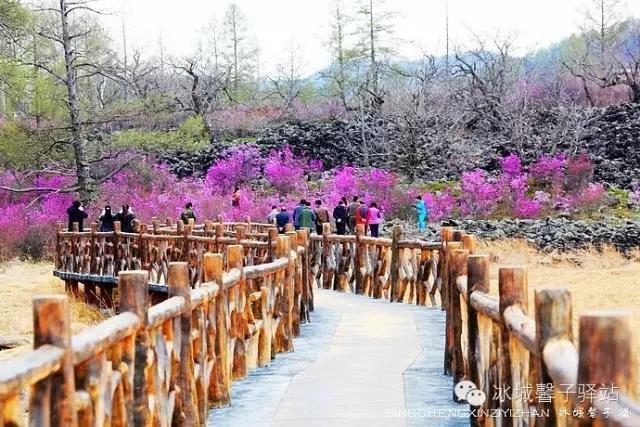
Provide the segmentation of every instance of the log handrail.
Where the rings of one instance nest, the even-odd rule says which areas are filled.
[[[194,289],[189,288],[191,265],[186,262],[170,262],[167,279],[169,298],[150,307],[147,287],[149,272],[145,270],[121,270],[118,274],[119,314],[71,337],[67,296],[41,297],[34,300],[35,338],[34,350],[0,364],[0,426],[21,424],[20,395],[22,388],[34,386],[29,405],[31,419],[55,425],[77,425],[80,419],[102,419],[118,425],[145,425],[153,419],[161,425],[171,425],[173,420],[184,425],[205,425],[207,407],[228,404],[231,381],[244,377],[250,369],[269,364],[273,354],[293,350],[293,338],[300,334],[300,322],[308,322],[308,280],[305,276],[308,248],[306,231],[277,237],[273,260],[259,265],[243,265],[251,246],[227,245],[222,253],[205,252],[202,257],[203,278]],[[62,377],[62,383],[55,382],[55,390],[47,385],[55,377]],[[71,233],[73,239],[96,235]],[[46,402],[57,409],[51,412],[43,406]],[[258,242],[257,247],[272,246],[267,242]],[[63,384],[64,392],[57,392],[58,384]],[[150,406],[146,400],[153,397],[155,404]],[[139,239],[146,233],[137,233]],[[177,368],[179,373],[170,373]]]
[[[454,385],[463,379],[469,379],[487,398],[480,407],[472,406],[471,426],[508,425],[526,425],[526,414],[535,413],[536,425],[593,425],[606,421],[605,425],[640,426],[640,405],[635,401],[636,375],[633,366],[636,362],[631,338],[630,315],[619,310],[584,314],[581,319],[579,352],[573,340],[570,293],[564,289],[542,289],[535,292],[535,311],[529,311],[526,271],[520,267],[504,267],[499,269],[499,297],[490,295],[489,256],[477,253],[475,237],[446,227],[442,231],[445,272],[443,283],[447,316],[447,351],[445,355],[445,373],[452,375]],[[586,402],[577,398],[580,389],[588,385],[598,387],[607,384],[619,389],[619,400],[615,402]],[[526,399],[522,394],[505,397],[508,390],[527,389],[532,390]],[[554,391],[546,399],[538,397],[550,388]],[[563,393],[570,398],[562,402]],[[497,392],[502,397],[496,401]],[[454,391],[454,399],[460,398]]]

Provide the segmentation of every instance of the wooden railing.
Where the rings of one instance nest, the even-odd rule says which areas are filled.
[[[358,225],[355,235],[341,235],[331,234],[330,224],[324,224],[322,235],[311,234],[311,251],[310,258],[312,274],[321,288],[366,295],[375,298],[385,298],[393,302],[414,302],[419,305],[426,305],[428,293],[432,305],[436,305],[435,295],[440,287],[440,275],[437,262],[441,244],[416,240],[403,240],[402,227],[394,226],[392,238],[375,238],[364,235],[364,228]]]
[[[490,295],[489,256],[478,253],[474,237],[449,228],[443,228],[443,289],[447,319],[446,349],[444,365],[445,373],[452,375],[454,385],[466,379],[484,393],[485,401],[481,406],[471,406],[471,426],[546,426],[597,425],[640,426],[640,405],[635,402],[637,386],[635,345],[630,313],[624,310],[595,310],[581,315],[579,322],[579,348],[575,346],[573,338],[571,296],[567,289],[535,289],[533,309],[530,309],[526,269],[519,267],[501,267],[498,274],[498,298]],[[459,396],[454,389],[453,396],[456,401]]]
[[[293,351],[293,338],[299,334],[301,318],[306,313],[301,306],[307,266],[306,231],[277,237],[272,261],[258,265],[243,266],[248,251],[244,246],[224,243],[224,253],[205,252],[202,257],[202,276],[193,289],[194,275],[189,263],[167,259],[166,281],[169,299],[150,307],[148,287],[150,271],[130,269],[145,264],[128,264],[143,245],[156,240],[150,239],[121,259],[127,261],[117,276],[119,314],[72,337],[67,295],[34,298],[34,350],[0,364],[0,426],[13,426],[26,424],[20,393],[28,387],[28,423],[35,426],[144,425],[205,425],[208,408],[229,404],[229,390],[233,380],[244,378],[251,369],[269,364],[277,352]],[[59,232],[59,240],[77,242],[87,234]],[[115,232],[115,248],[121,247],[120,239],[146,239],[144,231],[132,237]],[[92,232],[86,236],[94,241],[108,236]],[[84,268],[83,263],[73,262],[71,267]],[[57,267],[70,265],[57,263],[67,258],[56,259]]]
[[[24,419],[19,404],[21,390],[30,386],[29,413],[32,425],[94,425],[103,421],[117,425],[203,425],[208,407],[228,404],[230,382],[245,376],[250,369],[268,364],[275,353],[293,350],[293,339],[313,308],[313,280],[321,287],[403,302],[435,305],[438,291],[446,317],[444,373],[452,376],[454,385],[468,379],[487,398],[481,406],[470,406],[471,425],[640,425],[640,407],[635,402],[637,377],[630,314],[619,310],[589,312],[580,317],[579,352],[573,342],[571,295],[566,289],[536,289],[534,309],[529,308],[526,269],[517,266],[499,268],[497,298],[491,295],[488,255],[479,254],[475,237],[446,227],[442,231],[442,244],[403,239],[402,229],[394,226],[392,238],[368,238],[359,227],[355,235],[335,236],[326,224],[321,235],[308,235],[306,230],[278,235],[272,226],[247,223],[162,224],[154,220],[151,225],[135,224],[135,233],[99,233],[93,229],[84,233],[58,231],[56,270],[70,282],[117,281],[120,314],[71,338],[66,297],[37,298],[34,302],[34,351],[0,365],[0,426],[19,424]],[[149,308],[148,285],[167,287],[168,299]]]

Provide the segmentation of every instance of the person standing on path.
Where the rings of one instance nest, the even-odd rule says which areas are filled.
[[[290,223],[290,216],[288,212],[287,213],[287,208],[283,206],[282,208],[281,206],[280,212],[276,215],[275,220],[276,225],[278,229],[278,233],[283,235],[286,231],[286,225]]]
[[[333,217],[335,221],[338,236],[339,235],[346,235],[347,217],[347,208],[344,199],[339,201],[338,205],[334,208],[333,213]]]
[[[194,212],[192,203],[188,202],[185,206],[185,207],[180,216],[181,221],[186,225],[188,225],[190,219],[194,219],[193,220],[195,224],[196,217]]]
[[[426,205],[422,199],[421,195],[416,196],[416,201],[413,206],[416,210],[418,227],[419,231],[423,231],[426,229],[426,225],[428,218],[428,211]]]
[[[295,207],[295,208],[293,212],[293,218],[294,228],[299,231],[300,227],[299,220],[300,214],[304,208],[306,204],[306,200],[305,199],[301,199],[299,205]]]
[[[349,230],[351,233],[355,233],[356,219],[356,213],[360,206],[360,202],[359,201],[358,196],[354,196],[352,202],[348,205],[347,210],[347,218]]]
[[[356,224],[365,226],[364,227],[364,233],[366,236],[367,232],[368,224],[369,210],[363,202],[358,208],[356,211]],[[355,227],[354,230],[355,232]]]
[[[112,212],[112,209],[110,205],[106,205],[98,219],[100,221],[100,225],[99,232],[114,232],[114,226],[115,216]]]
[[[367,221],[369,226],[372,237],[379,237],[379,227],[382,222],[382,217],[380,212],[377,206],[376,202],[371,202],[368,211]]]
[[[316,233],[321,236],[323,232],[323,224],[330,223],[330,219],[329,212],[326,208],[322,206],[322,201],[317,199],[315,203],[316,207],[315,209],[316,223]]]
[[[124,204],[121,209],[116,216],[116,221],[119,221],[121,224],[121,231],[125,233],[134,233],[133,224],[133,220],[136,218],[132,210],[128,204]]]
[[[276,222],[276,217],[279,213],[279,210],[278,210],[276,205],[273,205],[272,208],[271,212],[268,214],[267,218],[267,222],[270,224],[275,224]]]
[[[301,209],[298,220],[299,220],[299,229],[308,228],[310,231],[315,229],[316,220],[316,216],[311,208],[310,202],[306,202],[304,207]]]
[[[73,231],[73,223],[79,223],[79,231],[82,232],[83,230],[83,220],[89,216],[84,210],[81,201],[75,200],[72,204],[67,210],[68,218],[68,231]]]

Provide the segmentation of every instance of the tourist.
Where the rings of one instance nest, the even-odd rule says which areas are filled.
[[[119,221],[121,225],[121,231],[127,233],[134,233],[133,224],[133,220],[136,218],[132,210],[128,204],[124,204],[121,209],[116,216],[116,221]]]
[[[367,232],[368,218],[369,214],[369,210],[366,205],[367,204],[362,203],[358,208],[356,211],[355,216],[355,221],[357,225],[363,225],[364,227],[364,233],[366,236]]]
[[[67,210],[68,218],[69,219],[68,224],[68,231],[73,231],[73,223],[78,223],[79,227],[79,231],[82,232],[83,230],[83,223],[84,219],[88,216],[84,209],[81,202],[79,200],[75,200],[72,204]]]
[[[114,227],[115,215],[113,215],[112,210],[110,205],[106,205],[98,219],[100,221],[100,225],[99,232],[114,232]]]
[[[286,227],[290,222],[290,216],[288,212],[286,207],[282,206],[279,213],[275,216],[275,223],[277,227],[279,235],[280,234],[284,234],[286,231]]]
[[[298,230],[300,229],[299,218],[300,214],[306,205],[306,201],[305,199],[301,199],[298,206],[296,206],[293,212],[293,219],[294,227],[297,231]]]
[[[348,205],[347,212],[347,222],[350,232],[353,233],[355,232],[356,220],[356,213],[360,205],[358,196],[354,196],[352,202]]]
[[[180,216],[181,221],[186,225],[190,224],[188,223],[191,218],[195,223],[196,217],[193,208],[192,202],[188,202],[185,206],[185,207]]]
[[[367,221],[370,229],[371,237],[379,237],[379,227],[382,222],[382,217],[380,212],[377,206],[376,202],[371,202],[368,211]]]
[[[236,208],[240,206],[240,191],[239,187],[236,186],[232,196],[232,207]]]
[[[345,199],[343,198],[334,209],[333,213],[333,217],[335,221],[337,233],[338,235],[342,235],[346,234],[347,218],[347,211]]]
[[[276,217],[280,212],[277,208],[277,206],[276,205],[272,205],[271,210],[267,217],[267,222],[270,224],[275,224],[276,222]]]
[[[326,208],[322,206],[321,200],[316,200],[315,205],[316,205],[315,209],[316,225],[316,233],[322,236],[323,232],[323,224],[330,223],[330,219],[329,212]]]
[[[298,221],[299,229],[307,228],[310,232],[315,229],[316,219],[315,214],[311,208],[311,202],[306,202],[304,207],[301,210],[298,217]]]
[[[419,231],[425,231],[426,227],[428,212],[426,205],[422,199],[421,194],[416,197],[416,202],[412,205],[416,210],[418,227]]]

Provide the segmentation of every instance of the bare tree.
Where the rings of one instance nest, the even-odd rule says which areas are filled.
[[[360,39],[359,46],[361,55],[367,58],[369,65],[366,81],[362,88],[370,95],[372,106],[379,107],[383,104],[383,94],[381,88],[382,61],[383,55],[387,54],[392,51],[389,38],[393,32],[394,25],[393,20],[396,15],[393,11],[386,9],[385,0],[361,0],[358,15],[360,18],[358,32]]]
[[[511,36],[502,37],[496,36],[488,40],[475,36],[475,47],[467,51],[458,50],[455,55],[456,62],[453,66],[453,74],[458,80],[457,91],[457,99],[465,105],[467,116],[466,127],[473,128],[485,123],[492,131],[502,130],[505,122],[507,112],[505,108],[505,99],[512,86],[514,77],[518,74],[519,63],[512,55],[515,37]]]
[[[273,94],[280,98],[284,107],[283,111],[285,115],[291,116],[294,102],[298,99],[304,88],[305,84],[302,74],[304,64],[302,56],[302,47],[296,44],[291,40],[288,47],[286,60],[277,65],[277,74],[273,77],[269,77],[273,90]]]
[[[253,61],[255,57],[255,47],[251,45],[247,25],[247,19],[236,3],[232,3],[228,7],[225,14],[223,25],[223,37],[225,49],[223,55],[228,69],[227,73],[233,93],[233,97],[236,97],[242,83],[247,81],[253,73],[254,67]]]

